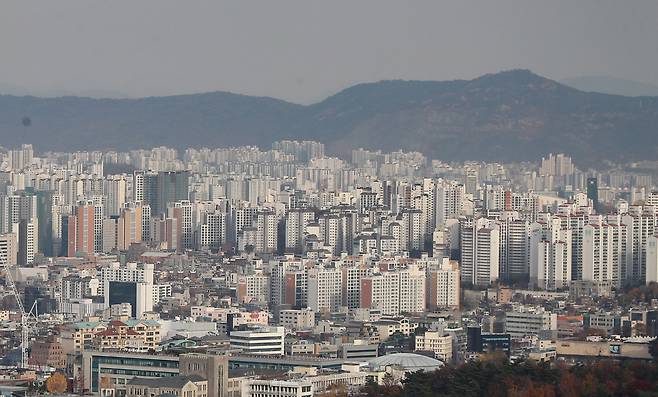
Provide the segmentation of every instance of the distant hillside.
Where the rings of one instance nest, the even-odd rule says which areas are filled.
[[[146,148],[162,145],[178,148],[207,146],[250,145],[270,145],[272,140],[278,139],[288,128],[289,122],[298,118],[303,110],[302,106],[270,98],[254,97],[221,92],[200,94],[136,99],[95,99],[74,97],[45,98],[0,96],[0,135],[4,147],[32,141],[39,150],[61,150],[111,148],[121,149]],[[22,122],[23,117],[29,117],[31,122],[28,128]]]
[[[606,76],[581,76],[562,80],[561,83],[586,92],[596,92],[615,95],[634,96],[658,96],[658,86],[652,84],[617,78]]]
[[[47,98],[0,96],[0,144],[8,147],[31,141],[38,150],[61,150],[114,148],[121,150],[165,145],[177,148],[252,144],[267,148],[274,140],[286,138],[319,140],[326,143],[329,153],[347,155],[355,147],[389,150],[418,150],[432,157],[448,160],[478,159],[503,161],[534,160],[549,152],[566,152],[591,165],[603,158],[618,160],[655,159],[658,154],[658,98],[620,96],[582,92],[522,69],[483,76],[472,80],[439,82],[423,81],[385,81],[353,86],[317,104],[303,106],[270,98],[254,97],[218,92],[214,93],[137,99],[94,99],[73,97]],[[32,123],[25,127],[21,121],[28,116]]]

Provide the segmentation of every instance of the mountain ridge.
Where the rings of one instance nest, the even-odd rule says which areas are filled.
[[[585,163],[594,163],[604,157],[619,161],[650,159],[658,155],[658,97],[630,97],[581,91],[522,69],[483,75],[471,80],[431,81],[407,80],[388,80],[353,85],[314,104],[301,105],[269,97],[258,97],[219,91],[158,97],[107,99],[76,97],[38,98],[0,95],[0,136],[3,146],[11,147],[26,142],[34,143],[37,150],[70,150],[111,148],[123,150],[164,145],[180,149],[188,147],[243,145],[257,145],[267,149],[275,139],[316,139],[326,144],[328,153],[348,157],[351,149],[361,147],[385,150],[418,150],[431,157],[447,160],[469,160],[512,161],[533,160],[550,152],[565,152]],[[26,117],[31,119],[28,127],[20,122]]]
[[[619,95],[636,97],[643,96],[658,96],[658,86],[654,84],[602,75],[592,75],[590,76],[582,76],[563,79],[560,82],[565,85],[587,92],[595,92],[607,94]]]

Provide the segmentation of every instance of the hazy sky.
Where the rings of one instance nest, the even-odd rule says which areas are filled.
[[[58,91],[82,93],[97,91],[116,92],[132,96],[160,95],[220,90],[277,97],[303,103],[313,102],[356,82],[398,78],[436,80],[472,77],[505,69],[526,68],[555,79],[586,75],[606,75],[658,84],[658,1],[576,0],[389,1],[385,0],[313,1],[309,0],[225,1],[178,0],[46,1],[0,1],[0,85],[23,87],[33,91]]]

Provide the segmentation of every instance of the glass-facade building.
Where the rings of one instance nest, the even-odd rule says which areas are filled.
[[[125,392],[125,386],[129,380],[135,377],[160,377],[175,376],[179,374],[179,358],[175,356],[151,355],[129,353],[107,352],[83,352],[83,372],[90,375],[84,377],[85,389],[97,395],[103,388],[116,388],[119,397]]]

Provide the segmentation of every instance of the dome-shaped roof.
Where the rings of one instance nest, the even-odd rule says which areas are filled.
[[[382,370],[389,366],[399,367],[410,372],[421,370],[426,371],[432,371],[441,368],[444,364],[444,363],[433,358],[418,354],[410,353],[395,353],[378,357],[369,361],[368,364],[372,370]]]

